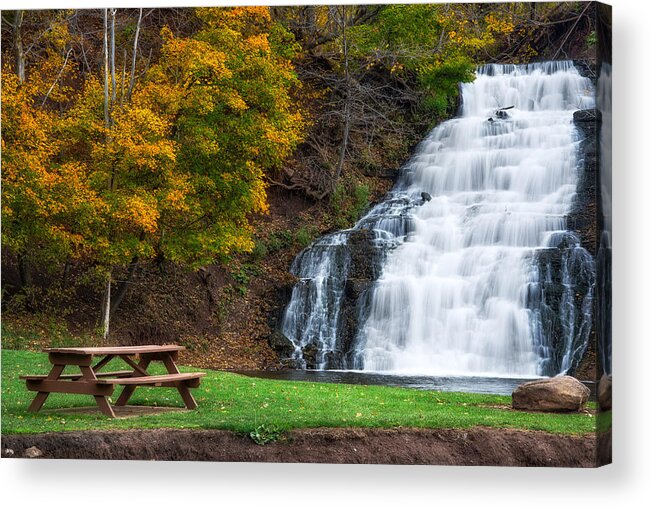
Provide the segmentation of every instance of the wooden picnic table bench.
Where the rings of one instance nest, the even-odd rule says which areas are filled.
[[[52,368],[48,375],[24,375],[19,378],[26,381],[28,390],[38,392],[28,409],[31,412],[38,412],[51,392],[92,395],[101,411],[108,416],[115,417],[113,409],[108,400],[117,385],[124,385],[123,390],[114,405],[124,407],[138,386],[163,387],[172,387],[177,389],[188,409],[197,409],[197,404],[189,389],[199,386],[201,377],[206,375],[201,372],[181,373],[176,364],[179,351],[186,350],[181,345],[153,345],[149,346],[46,348],[44,350],[48,355]],[[131,369],[115,371],[99,371],[115,358],[121,358]],[[169,373],[161,375],[151,375],[147,370],[150,364],[155,361],[162,362]],[[78,366],[80,373],[62,374],[66,366]]]

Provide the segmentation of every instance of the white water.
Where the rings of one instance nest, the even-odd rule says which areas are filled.
[[[569,268],[591,257],[581,247],[562,253],[562,294],[565,309],[560,312],[562,340],[548,336],[556,327],[545,321],[539,295],[552,280],[544,280],[534,252],[542,248],[555,248],[565,240],[566,214],[571,210],[580,167],[577,160],[578,136],[572,122],[574,110],[595,107],[591,82],[580,75],[571,62],[553,62],[523,66],[488,66],[479,70],[475,81],[462,86],[462,116],[437,126],[422,143],[416,155],[402,170],[397,188],[358,223],[354,229],[371,229],[384,255],[379,279],[359,317],[360,329],[350,352],[336,342],[342,325],[340,315],[348,269],[347,230],[319,239],[296,259],[291,270],[300,278],[285,313],[281,331],[296,345],[295,359],[301,362],[306,345],[318,346],[317,368],[328,368],[328,353],[348,354],[346,368],[428,375],[528,376],[544,374],[546,361],[561,354],[560,370],[566,369],[578,340],[586,341],[590,323],[591,288],[580,308],[574,308],[574,283],[569,277]],[[496,118],[497,109],[511,106],[507,118]],[[538,306],[527,303],[533,291],[537,291]],[[421,200],[421,192],[431,193],[431,201]],[[543,270],[549,279],[550,263]],[[582,314],[587,324],[575,320]]]
[[[574,110],[593,106],[593,92],[589,80],[580,76],[570,62],[523,67],[495,66],[485,67],[474,82],[462,87],[463,108],[461,117],[447,122],[432,131],[406,169],[411,173],[407,193],[415,196],[426,190],[433,198],[413,211],[415,230],[388,258],[372,298],[370,313],[358,345],[364,369],[463,375],[539,375],[541,356],[526,302],[527,288],[536,275],[532,260],[534,248],[550,246],[555,231],[566,230],[565,214],[570,211],[577,181],[577,136],[571,120]],[[510,106],[509,119],[490,121],[496,109]]]

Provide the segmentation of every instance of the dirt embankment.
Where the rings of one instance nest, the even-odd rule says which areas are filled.
[[[398,429],[346,429],[324,428],[291,431],[278,441],[264,446],[257,445],[247,436],[223,430],[157,430],[64,432],[47,434],[2,436],[2,455],[7,456],[6,449],[13,449],[13,457],[22,457],[25,449],[35,446],[43,452],[42,458],[202,461],[235,462],[284,462],[370,464],[398,464],[492,466],[577,467],[595,467],[597,441],[594,435],[577,437],[540,432],[503,429],[475,428],[466,430]]]

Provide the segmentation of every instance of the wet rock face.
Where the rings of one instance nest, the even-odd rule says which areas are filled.
[[[540,249],[535,254],[538,273],[538,281],[530,286],[527,305],[534,315],[537,326],[535,335],[539,341],[540,354],[543,358],[541,375],[554,375],[560,372],[573,373],[581,362],[588,345],[588,338],[592,329],[595,276],[594,263],[589,253],[579,245],[574,236],[574,241],[562,240],[556,248]],[[573,238],[572,234],[568,232],[568,237]]]
[[[583,410],[590,394],[590,390],[575,378],[565,375],[556,377],[528,382],[517,387],[512,394],[512,407],[517,410],[525,410],[551,412],[574,412]]]
[[[373,231],[363,229],[352,232],[349,238],[348,243],[350,254],[350,265],[346,282],[344,296],[342,303],[341,326],[341,331],[336,350],[329,355],[328,369],[350,368],[354,367],[352,357],[354,340],[358,333],[360,325],[365,321],[364,314],[368,306],[368,298],[374,282],[380,276],[382,253],[375,244]]]
[[[599,241],[598,234],[597,210],[598,150],[599,150],[597,136],[600,120],[600,113],[595,109],[579,110],[574,113],[574,123],[581,137],[579,149],[582,159],[582,169],[577,186],[573,209],[567,217],[568,229],[576,231],[581,240],[582,246],[595,257]]]

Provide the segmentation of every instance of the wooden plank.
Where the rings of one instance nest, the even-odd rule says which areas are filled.
[[[133,373],[133,376],[147,376],[149,375],[146,370],[146,367],[144,368],[138,364],[133,361],[129,356],[125,355],[120,355],[120,358],[135,370],[131,373]],[[137,372],[141,375],[136,375],[136,371]]]
[[[86,355],[55,352],[50,352],[48,356],[50,363],[56,365],[65,365],[90,366],[92,363],[92,355],[86,354]]]
[[[192,410],[197,408],[197,404],[189,389],[187,382],[177,383],[177,389],[185,404],[187,408]],[[173,357],[169,356],[162,359],[167,369],[170,374],[179,374],[179,370],[175,362]],[[199,380],[197,377],[197,383]]]
[[[101,411],[108,417],[115,418],[115,414],[113,410],[105,396],[94,396],[95,400]]]
[[[83,355],[115,355],[126,354],[131,355],[145,353],[170,352],[176,352],[185,350],[185,347],[177,345],[148,345],[144,346],[126,346],[104,347],[80,347],[58,348],[44,348],[43,352],[52,353],[78,354]]]
[[[160,387],[178,387],[181,385],[192,388],[200,387],[200,378],[194,378],[196,379],[191,379],[179,381],[169,382],[164,382],[160,384]]]
[[[176,374],[154,375],[139,377],[131,377],[111,379],[98,379],[96,383],[98,384],[141,385],[155,384],[165,382],[177,382],[198,379],[206,375],[204,372],[196,372],[194,373],[182,373]]]
[[[137,386],[133,385],[126,385],[118,398],[116,402],[116,406],[122,406],[126,405],[128,401],[135,391]],[[140,357],[138,365],[142,370],[146,371],[151,361],[150,356],[144,355]],[[131,376],[137,376],[135,370]]]
[[[28,408],[28,412],[38,412],[48,397],[50,392],[44,391],[39,391],[32,402]],[[54,381],[60,376],[63,371],[65,367],[64,365],[54,365],[51,370],[47,376],[46,379]]]
[[[146,357],[144,356],[150,357],[151,360],[165,361],[167,357],[170,358],[174,361],[178,360],[178,351],[170,351],[168,352],[162,352],[144,353],[140,353],[141,357]]]
[[[99,384],[95,382],[62,380],[51,380],[44,379],[40,380],[26,380],[27,389],[31,391],[37,391],[40,393],[48,393],[85,394],[92,395],[109,396],[113,393],[114,385],[110,384]]]
[[[114,412],[107,399],[110,394],[105,394],[98,392],[94,394],[94,398],[101,412],[107,416],[113,418],[115,417]],[[88,382],[98,388],[102,387],[97,384],[97,377],[93,369],[87,366],[79,366],[84,379],[82,382]]]
[[[106,377],[125,377],[132,376],[133,372],[132,370],[119,370],[121,371],[105,372],[96,372],[95,374],[97,378]],[[57,377],[60,379],[73,380],[80,379],[84,376],[80,373],[76,374],[64,374]],[[19,378],[23,380],[34,380],[45,379],[48,377],[45,375],[21,375]]]
[[[109,355],[111,354],[107,355],[103,358],[96,364],[92,367],[93,371],[97,372],[116,357],[115,355]]]

